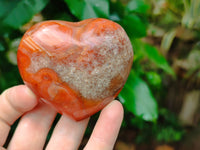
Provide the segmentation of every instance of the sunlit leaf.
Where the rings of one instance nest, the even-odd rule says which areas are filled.
[[[72,14],[76,16],[77,18],[81,20],[91,18],[95,18],[99,17],[108,18],[109,16],[109,1],[107,0],[72,0],[65,0]]]
[[[132,71],[131,72],[127,81],[123,89],[120,93],[118,97],[125,107],[125,108],[131,112],[135,115],[142,118],[147,121],[154,121],[156,120],[158,116],[157,103],[150,90],[148,86],[137,74]]]
[[[163,38],[161,43],[161,47],[164,52],[167,53],[167,52],[170,48],[176,35],[176,30],[172,30],[168,32],[163,36]]]
[[[199,24],[200,26],[200,1],[198,0],[193,0],[187,1],[189,0],[183,0],[184,5],[185,9],[184,14],[182,20],[182,25],[188,27],[186,28],[191,28],[189,29],[195,28],[200,29]]]

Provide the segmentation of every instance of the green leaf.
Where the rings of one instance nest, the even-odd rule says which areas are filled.
[[[123,26],[127,33],[130,38],[140,38],[146,36],[146,32],[147,26],[146,22],[143,21],[139,16],[132,14],[125,16],[122,20],[121,25]]]
[[[117,0],[115,1],[111,0],[110,3],[110,13],[111,13],[109,18],[110,18],[111,20],[113,15],[119,16],[118,17],[116,17],[120,19],[116,21],[118,21],[122,18],[124,17],[125,7],[123,3],[122,2],[122,1]]]
[[[170,126],[171,127],[163,127],[159,128],[156,134],[156,139],[161,142],[167,142],[167,143],[176,141],[180,141],[182,138],[184,134],[184,131],[176,129],[174,129],[174,128]]]
[[[109,16],[109,1],[107,0],[72,0],[74,1],[69,0],[65,0],[72,14],[78,18],[78,19],[82,20],[90,18],[98,18],[96,17],[108,18]]]
[[[12,2],[7,0],[1,0],[0,3],[0,20],[6,15],[11,12],[9,11],[11,10],[18,4],[16,3],[20,0],[12,0]]]
[[[123,104],[126,109],[131,112],[135,115],[147,121],[154,121],[156,120],[158,116],[158,112],[157,103],[150,90],[147,84],[135,73],[132,70],[125,85],[123,89],[118,96],[120,100]]]
[[[132,39],[133,47],[137,53],[138,52],[140,54],[142,53],[144,55],[157,66],[162,69],[166,72],[174,77],[175,77],[175,73],[171,67],[169,65],[167,61],[164,56],[160,54],[157,48],[146,43],[144,43],[139,40],[134,39],[133,41]]]
[[[172,44],[174,39],[175,39],[176,33],[176,29],[174,29],[168,32],[164,35],[161,43],[161,47],[166,54],[169,50]]]
[[[4,51],[5,49],[5,45],[4,47],[3,43],[0,42],[0,51]]]
[[[5,1],[1,1],[0,6],[0,10],[3,9],[4,9],[0,14],[4,17],[2,18],[1,19],[0,24],[0,28],[2,31],[5,30],[13,29],[17,29],[29,21],[32,17],[43,9],[49,1],[50,0],[23,0],[11,2],[10,3],[8,8],[7,8],[4,6],[9,4],[7,4],[7,0],[3,0]],[[5,14],[5,12],[10,12]]]
[[[143,14],[147,13],[148,8],[149,10],[149,5],[145,4],[146,3],[142,0],[131,0],[127,5],[125,10],[130,13],[131,12],[139,13]]]
[[[157,72],[149,71],[151,72],[147,72],[145,73],[147,81],[148,81],[148,83],[154,87],[158,87],[157,88],[161,87],[162,81],[161,77]]]
[[[164,56],[163,56],[158,52],[157,48],[148,44],[143,45],[145,46],[144,52],[148,57],[148,58],[152,61],[159,67],[169,74],[175,77],[175,74],[171,67],[169,65],[167,61]]]
[[[194,28],[198,29],[198,30],[200,29],[199,24],[200,26],[200,15],[199,17],[200,9],[200,1],[198,0],[193,0],[187,1],[189,0],[185,0],[183,1],[185,9],[184,14],[182,20],[182,25],[187,27],[191,29]]]

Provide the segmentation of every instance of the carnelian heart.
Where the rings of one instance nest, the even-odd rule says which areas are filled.
[[[58,112],[67,114],[76,120],[80,120],[90,116],[100,110],[117,96],[125,83],[130,71],[133,59],[133,52],[131,44],[128,37],[122,27],[116,23],[113,22],[106,19],[96,18],[98,19],[88,19],[80,22],[74,23],[63,21],[47,21],[36,24],[25,33],[19,46],[17,56],[19,71],[26,85],[42,100],[50,104],[56,108]]]

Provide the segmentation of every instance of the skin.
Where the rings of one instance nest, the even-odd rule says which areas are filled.
[[[8,146],[7,150],[39,150],[43,149],[49,129],[50,129],[53,122],[57,113],[54,109],[49,106],[45,104],[40,102],[27,86],[23,85],[19,85],[6,90],[0,96],[0,150],[4,150],[3,146],[6,140],[12,124],[20,117],[21,117],[20,121],[14,134]],[[112,150],[118,135],[123,117],[123,108],[120,102],[115,100],[110,103],[102,110],[99,118],[94,128],[90,138],[84,149],[85,150]],[[78,122],[65,115],[62,115],[55,128],[52,135],[50,140],[46,147],[46,150],[64,150],[77,150],[80,144],[89,120],[89,118],[79,121]]]

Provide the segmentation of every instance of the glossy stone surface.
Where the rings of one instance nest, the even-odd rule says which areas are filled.
[[[125,83],[130,71],[133,59],[133,52],[131,44],[128,37],[122,27],[116,23],[105,19],[98,18],[96,19],[88,19],[80,22],[74,23],[63,21],[47,21],[36,24],[25,33],[18,48],[17,58],[19,71],[25,84],[30,87],[35,94],[43,101],[55,107],[58,112],[67,114],[76,120],[80,120],[90,116],[100,110],[117,96]]]

